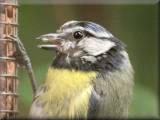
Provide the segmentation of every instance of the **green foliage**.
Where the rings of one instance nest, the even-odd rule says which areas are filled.
[[[156,94],[149,89],[142,85],[136,85],[134,89],[134,91],[132,103],[130,107],[130,112],[129,117],[134,118],[140,118],[138,117],[143,118],[141,117],[147,118],[145,117],[150,118],[157,118],[159,117],[158,112],[158,93]]]

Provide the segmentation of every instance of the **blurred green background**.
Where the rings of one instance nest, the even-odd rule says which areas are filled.
[[[132,104],[130,108],[129,116],[133,118],[142,118],[159,117],[158,110],[159,106],[158,105],[158,37],[158,17],[157,13],[158,9],[158,5],[21,5],[19,8],[19,35],[27,50],[32,62],[38,83],[41,84],[45,77],[48,67],[51,63],[54,57],[52,52],[48,52],[37,48],[37,44],[40,42],[35,39],[38,36],[46,33],[55,32],[58,27],[67,21],[72,20],[83,20],[92,21],[97,23],[107,28],[114,35],[127,44],[127,48],[135,71],[135,83],[133,99]],[[26,73],[23,69],[19,69],[20,80],[19,81],[19,91],[20,95],[19,100],[19,105],[20,117],[25,117],[28,113],[32,100],[32,92],[30,83],[28,77]]]

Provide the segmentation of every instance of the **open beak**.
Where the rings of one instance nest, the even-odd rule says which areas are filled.
[[[52,33],[48,34],[42,35],[36,38],[36,39],[40,39],[42,42],[47,43],[49,44],[44,44],[38,45],[38,47],[46,50],[60,50],[61,46],[62,39],[59,34],[55,33]]]

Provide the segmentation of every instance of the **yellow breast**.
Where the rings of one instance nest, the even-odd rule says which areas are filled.
[[[92,86],[92,82],[93,78],[95,78],[97,73],[95,72],[78,71],[65,69],[56,69],[50,68],[48,71],[46,79],[44,84],[48,86],[46,92],[39,98],[43,98],[43,103],[45,103],[44,111],[50,116],[55,117],[68,118],[83,117],[81,118],[87,117],[87,113],[89,105],[89,99],[91,94]]]

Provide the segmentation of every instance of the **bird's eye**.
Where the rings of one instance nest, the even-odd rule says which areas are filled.
[[[81,39],[83,37],[83,33],[79,31],[76,31],[73,35],[75,39]]]

